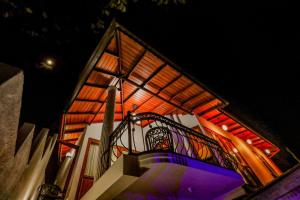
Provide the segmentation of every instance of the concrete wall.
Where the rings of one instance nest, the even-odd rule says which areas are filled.
[[[42,136],[38,138],[38,145],[33,153],[31,159],[25,169],[25,170],[16,187],[12,193],[9,199],[21,199],[19,200],[28,199],[34,199],[41,184],[44,180],[46,167],[54,148],[57,138],[57,134],[52,137],[48,137],[48,129],[42,129],[42,131],[38,134]]]

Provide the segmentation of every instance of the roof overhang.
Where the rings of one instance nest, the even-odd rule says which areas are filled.
[[[223,115],[219,110],[229,104],[227,102],[194,78],[184,72],[181,68],[152,48],[147,44],[119,24],[113,21],[103,36],[86,65],[81,75],[72,97],[66,108],[62,118],[61,133],[61,140],[65,140],[75,144],[77,139],[88,124],[102,122],[104,117],[107,93],[107,88],[112,85],[118,88],[116,99],[115,120],[119,121],[123,119],[128,111],[132,111],[136,113],[143,112],[154,112],[161,115],[166,115],[174,113],[181,114],[195,114],[199,116],[210,116],[205,118],[218,125],[217,118],[212,118],[211,113],[217,113],[216,115]],[[259,144],[265,148],[266,140],[260,136]],[[69,149],[65,146],[60,150],[63,154]],[[230,131],[239,137],[245,134],[237,133]],[[235,127],[242,125],[235,120]],[[273,152],[278,151],[275,146]],[[253,132],[253,137],[258,135]],[[274,146],[271,142],[266,143]]]

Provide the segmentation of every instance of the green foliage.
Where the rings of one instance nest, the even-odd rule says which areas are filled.
[[[104,13],[107,17],[108,16],[111,14],[112,10],[116,10],[122,13],[128,12],[127,11],[128,5],[131,3],[137,3],[142,0],[111,0],[103,11],[103,15]],[[177,5],[178,4],[186,4],[186,0],[147,0],[159,6],[161,6],[165,5],[165,6],[173,4]]]

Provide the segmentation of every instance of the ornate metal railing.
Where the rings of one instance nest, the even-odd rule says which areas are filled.
[[[62,200],[63,198],[63,194],[61,190],[57,185],[49,184],[44,184],[40,186],[39,190],[39,194],[37,199],[40,200]]]
[[[235,169],[236,166],[235,159],[221,148],[217,141],[206,136],[202,133],[189,128],[168,118],[154,113],[148,112],[146,113],[142,113],[136,114],[128,113],[127,117],[120,123],[110,136],[109,142],[109,146],[102,158],[101,162],[104,168],[106,169],[115,162],[120,155],[125,154],[139,154],[153,152],[170,152],[217,165],[229,169]]]

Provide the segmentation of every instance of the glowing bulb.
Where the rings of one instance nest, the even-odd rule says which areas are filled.
[[[233,152],[236,153],[238,153],[238,149],[234,148],[233,147]]]
[[[252,144],[252,140],[251,139],[247,139],[246,141],[248,144]]]
[[[49,65],[53,65],[54,63],[54,61],[53,60],[48,58],[46,61],[47,64]]]
[[[133,115],[132,120],[136,120],[137,119],[136,114],[137,113],[132,113],[132,117]],[[141,123],[141,121],[136,121],[135,123],[138,125],[142,124]]]
[[[267,155],[268,155],[272,152],[268,149],[266,149],[264,150]]]
[[[221,126],[224,131],[227,131],[228,130],[228,126],[224,124]]]
[[[73,153],[71,152],[67,152],[66,155],[66,157],[72,158],[73,157]]]

